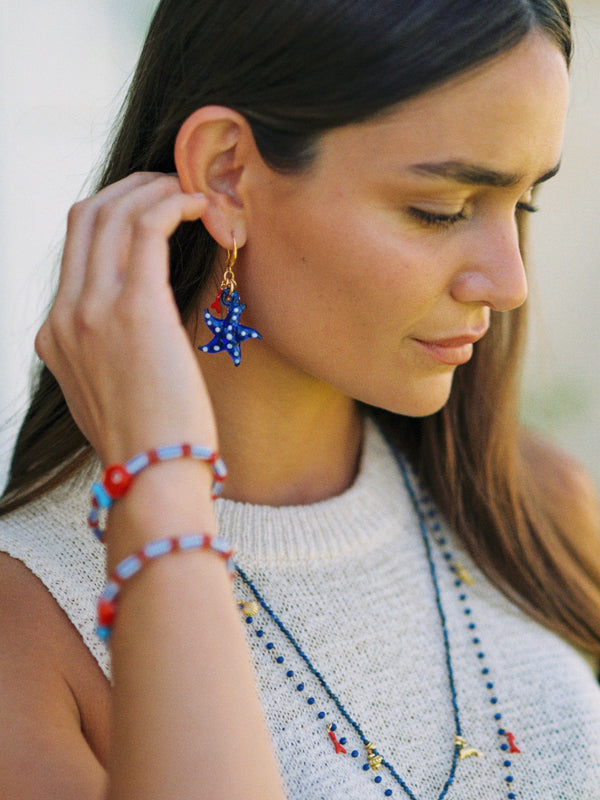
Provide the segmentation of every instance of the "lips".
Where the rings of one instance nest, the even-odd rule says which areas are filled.
[[[440,339],[426,340],[415,338],[414,340],[418,346],[424,350],[429,356],[439,363],[451,366],[457,366],[466,363],[472,357],[473,349],[473,344],[482,338],[487,330],[487,326],[484,330],[476,331]]]

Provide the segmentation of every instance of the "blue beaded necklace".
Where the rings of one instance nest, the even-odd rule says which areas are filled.
[[[481,672],[490,693],[489,701],[494,711],[493,718],[499,737],[499,749],[504,754],[503,766],[507,769],[513,765],[506,753],[519,753],[513,735],[501,727],[502,714],[497,710],[498,702],[489,668],[485,663],[485,654],[480,649],[481,641],[477,634],[472,610],[468,605],[467,587],[473,583],[471,576],[454,558],[441,534],[442,527],[437,518],[438,512],[427,495],[418,496],[403,457],[394,450],[404,483],[417,517],[428,563],[439,618],[443,636],[445,659],[453,713],[455,734],[449,773],[436,800],[443,800],[454,782],[459,762],[465,758],[483,755],[470,746],[463,737],[446,617],[442,603],[437,573],[432,550],[432,540],[442,550],[444,559],[454,575],[454,584],[459,592],[459,600],[463,605],[463,613],[469,620],[467,627],[477,652],[476,656],[482,665]],[[254,603],[240,603],[248,625],[253,625],[255,614],[260,606],[284,636],[337,709],[341,717],[351,726],[365,749],[366,759],[362,765],[364,772],[378,772],[382,766],[411,800],[419,800],[394,766],[372,744],[357,721],[350,715],[323,675],[314,665],[298,641],[267,602],[252,580],[241,567],[237,566],[236,573],[255,598]],[[294,671],[285,667],[285,657],[278,652],[273,641],[267,641],[265,646],[278,664],[282,665],[288,679],[294,679],[296,692],[304,693],[307,686],[302,682],[298,683]],[[337,753],[345,753],[346,737],[336,738],[337,725],[333,721],[326,728]],[[507,800],[516,800],[512,774],[506,774],[503,779],[508,790]],[[265,631],[259,626],[254,632],[257,638],[264,639]],[[316,715],[318,720],[325,720],[327,713],[320,709]],[[383,777],[378,773],[373,780],[377,784],[383,784]],[[393,796],[393,789],[385,787],[384,797]],[[309,695],[307,705],[314,706],[317,700]],[[354,749],[350,754],[353,759],[358,759],[360,754]]]

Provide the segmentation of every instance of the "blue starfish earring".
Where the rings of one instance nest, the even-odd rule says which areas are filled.
[[[222,313],[222,304],[228,310],[224,319],[213,316],[208,308],[204,310],[204,320],[209,329],[214,335],[209,343],[198,348],[201,352],[209,353],[228,352],[237,367],[241,361],[241,355],[240,344],[248,339],[262,339],[261,335],[254,329],[240,324],[240,317],[246,306],[239,299],[233,268],[237,260],[237,243],[233,236],[233,251],[227,251],[227,263],[219,291],[210,308],[215,310],[218,315]]]

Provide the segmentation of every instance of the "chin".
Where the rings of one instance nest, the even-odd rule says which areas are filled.
[[[368,398],[358,398],[371,405],[398,415],[412,417],[422,417],[429,416],[441,410],[448,401],[452,385],[453,374],[424,379],[413,383],[406,382],[400,385],[386,387],[385,397],[383,393]]]

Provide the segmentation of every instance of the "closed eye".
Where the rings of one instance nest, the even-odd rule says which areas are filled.
[[[454,214],[443,214],[432,212],[422,209],[412,207],[407,210],[411,216],[419,222],[427,226],[445,228],[450,227],[467,218],[463,210]]]
[[[458,223],[467,219],[467,215],[462,211],[452,214],[442,214],[421,209],[414,207],[410,207],[408,211],[410,215],[422,224],[429,227],[448,228]],[[530,203],[521,201],[516,204],[515,210],[530,213],[538,212],[538,208]]]
[[[525,202],[519,202],[516,206],[516,210],[524,211],[528,213],[533,213],[538,212],[539,208],[529,203]]]

